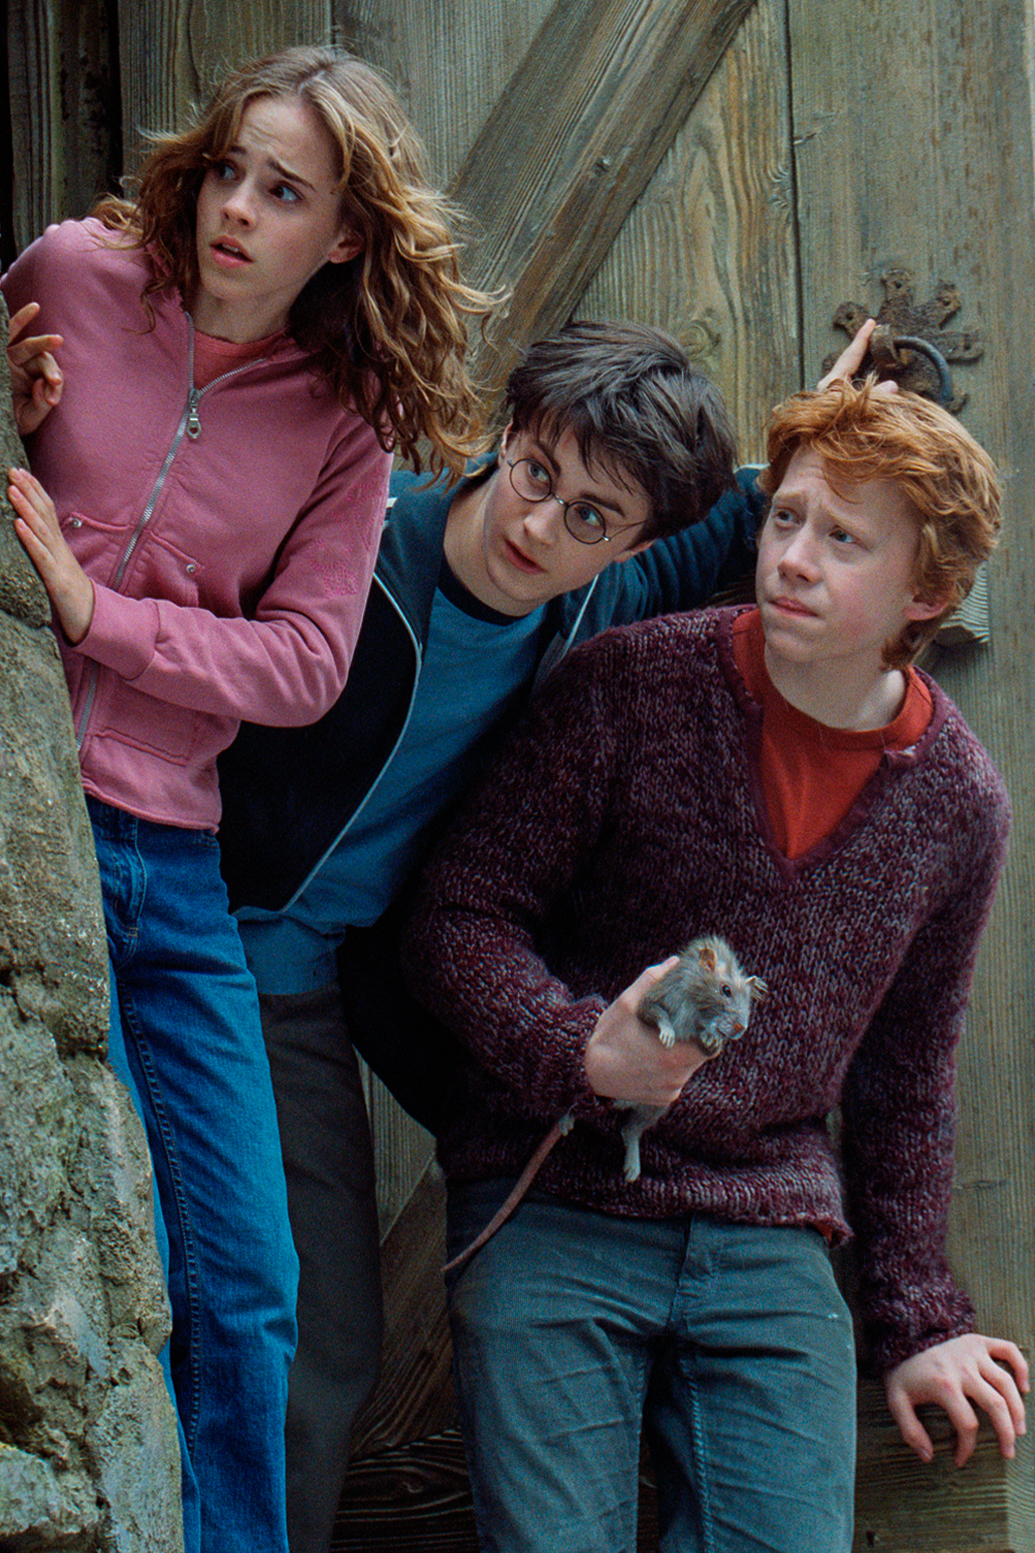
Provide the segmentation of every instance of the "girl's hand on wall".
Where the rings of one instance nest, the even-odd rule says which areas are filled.
[[[936,1404],[945,1410],[956,1430],[955,1465],[961,1468],[974,1451],[979,1425],[979,1411],[986,1413],[995,1429],[1003,1457],[1014,1458],[1016,1438],[1026,1432],[1025,1411],[1021,1395],[1029,1390],[1028,1366],[1018,1347],[1010,1341],[970,1334],[937,1344],[912,1356],[887,1374],[885,1381],[886,1399],[904,1440],[926,1463],[933,1459],[933,1444],[915,1412],[917,1404]]]
[[[53,354],[63,344],[63,337],[57,333],[18,338],[39,313],[39,304],[30,301],[9,319],[8,359],[16,424],[20,435],[24,437],[34,431],[61,399],[64,381],[63,374]]]
[[[94,608],[93,586],[61,534],[54,505],[37,480],[24,469],[10,469],[9,474],[8,497],[16,513],[15,530],[46,588],[59,623],[68,641],[74,645],[84,640],[92,620]]]

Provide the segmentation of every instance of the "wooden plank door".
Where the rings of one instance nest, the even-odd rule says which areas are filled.
[[[1032,1346],[1035,1236],[1035,988],[1026,929],[1035,896],[1032,627],[1033,619],[1032,374],[1027,357],[1033,335],[1033,11],[1022,0],[610,0],[241,0],[231,9],[197,1],[9,0],[7,54],[14,145],[4,238],[8,255],[50,220],[77,213],[130,162],[142,128],[170,125],[230,60],[289,41],[314,41],[334,32],[396,81],[428,143],[436,173],[474,213],[471,261],[476,276],[513,292],[485,368],[499,375],[526,340],[571,316],[625,316],[666,327],[693,349],[727,394],[746,458],[758,456],[768,407],[815,375],[840,338],[831,319],[843,300],[877,307],[888,270],[908,271],[921,299],[946,280],[960,290],[960,323],[984,335],[984,357],[956,374],[969,399],[962,418],[1001,463],[1008,485],[1005,537],[989,571],[989,643],[943,651],[934,667],[1003,770],[1016,809],[1012,855],[983,953],[960,1068],[958,1182],[951,1223],[951,1259],[977,1301],[980,1324]],[[448,1431],[454,1422],[440,1278],[442,1187],[429,1163],[432,1143],[371,1080],[370,1108],[379,1165],[390,1326],[382,1388],[360,1425],[356,1477],[371,1505],[389,1488],[379,1515],[384,1538],[342,1520],[347,1546],[460,1546],[464,1484]],[[1031,1446],[1007,1469],[986,1433],[974,1463],[957,1476],[942,1451],[932,1470],[912,1465],[870,1384],[863,1393],[857,1547],[918,1553],[1035,1549]],[[411,1493],[428,1511],[406,1542],[397,1501]]]

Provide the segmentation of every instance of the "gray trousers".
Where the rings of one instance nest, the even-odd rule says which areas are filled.
[[[383,1323],[373,1151],[357,1060],[348,1033],[337,984],[306,995],[261,995],[261,1016],[274,1086],[287,1183],[290,1223],[300,1263],[297,1352],[289,1376],[287,1424],[287,1516],[290,1553],[327,1553],[347,1465],[353,1421],[376,1382]]]

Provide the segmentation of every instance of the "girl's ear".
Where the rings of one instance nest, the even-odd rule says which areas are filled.
[[[349,261],[357,255],[362,249],[362,239],[349,226],[343,226],[336,242],[328,254],[326,262],[335,263],[341,263]]]

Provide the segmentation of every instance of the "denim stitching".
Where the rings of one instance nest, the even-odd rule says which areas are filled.
[[[132,1004],[126,1005],[120,995],[120,1011],[124,1030],[130,1025],[140,1066],[163,1145],[173,1191],[173,1196],[183,1249],[188,1311],[187,1351],[190,1386],[190,1410],[188,1419],[184,1421],[184,1432],[189,1452],[193,1453],[196,1443],[200,1412],[201,1378],[201,1317],[200,1272],[188,1210],[182,1171],[151,1052]]]
[[[700,1514],[703,1539],[702,1553],[714,1553],[715,1546],[708,1480],[705,1459],[704,1427],[696,1369],[696,1361],[692,1361],[688,1369],[688,1385],[690,1396],[690,1432],[695,1464],[695,1488]]]

